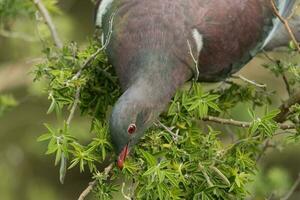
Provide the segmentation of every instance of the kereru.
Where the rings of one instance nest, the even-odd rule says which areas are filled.
[[[114,106],[109,124],[112,141],[118,155],[118,166],[122,167],[125,159],[133,145],[137,143],[146,130],[166,107],[178,88],[193,77],[200,81],[219,81],[238,71],[254,56],[264,48],[269,49],[289,42],[289,36],[284,32],[280,22],[275,16],[271,6],[271,0],[103,0],[97,4],[96,25],[102,29],[102,43],[107,46],[106,51],[109,59],[115,69],[120,82],[123,93]],[[289,15],[294,5],[296,0],[276,0],[280,14],[285,17]],[[299,21],[291,18],[291,25],[299,40],[300,36]],[[279,36],[276,32],[282,32]]]

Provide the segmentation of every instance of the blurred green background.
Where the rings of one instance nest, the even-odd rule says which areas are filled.
[[[77,199],[79,195],[88,184],[91,178],[90,174],[80,174],[78,169],[73,169],[67,175],[65,184],[61,185],[58,178],[58,167],[54,167],[54,158],[44,155],[46,148],[45,144],[36,142],[36,138],[45,131],[43,123],[48,122],[53,124],[62,122],[54,115],[45,115],[49,105],[46,93],[41,83],[33,83],[31,73],[32,68],[41,58],[42,44],[36,39],[39,32],[45,30],[36,27],[36,23],[19,20],[14,27],[20,32],[26,33],[26,40],[0,36],[0,94],[12,94],[18,100],[18,106],[12,109],[0,118],[0,200],[7,200],[68,200]],[[268,152],[266,156],[262,159],[260,169],[253,185],[249,186],[250,190],[254,192],[255,196],[248,199],[263,199],[264,193],[284,194],[290,188],[300,171],[300,146],[294,145],[283,150],[277,149]],[[62,13],[53,19],[64,42],[75,41],[84,46],[90,36],[92,37],[94,28],[93,23],[94,6],[89,0],[64,0],[59,3]],[[267,84],[270,90],[276,90],[282,98],[273,100],[274,106],[278,106],[287,96],[282,80],[275,77],[260,65],[266,62],[261,56],[254,60],[240,72],[246,77]],[[88,133],[89,127],[86,119],[77,116],[73,122],[72,133],[77,134],[83,143],[89,138]],[[247,120],[247,111],[243,105],[237,105],[233,115],[239,120]],[[294,193],[291,199],[300,199],[300,190]],[[281,56],[281,53],[276,53],[272,56]]]

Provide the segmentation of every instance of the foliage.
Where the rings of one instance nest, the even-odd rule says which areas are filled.
[[[49,80],[48,88],[49,98],[52,102],[47,113],[51,113],[54,109],[59,113],[63,107],[72,107],[77,89],[80,88],[80,109],[82,114],[88,114],[98,119],[105,119],[106,111],[110,105],[112,105],[119,95],[119,87],[117,83],[117,79],[113,72],[112,66],[107,63],[107,59],[104,52],[99,53],[82,71],[79,77],[76,75],[84,65],[87,58],[95,52],[99,47],[98,43],[94,41],[90,41],[90,45],[84,50],[80,51],[76,43],[70,43],[70,45],[66,46],[62,49],[48,47],[44,51],[47,57],[47,62],[38,65],[34,73],[36,74],[35,80],[39,80],[42,78]]]
[[[124,197],[142,199],[244,199],[249,193],[247,185],[252,182],[254,176],[257,172],[257,163],[266,148],[266,142],[277,136],[279,131],[285,133],[283,139],[298,138],[300,109],[298,104],[292,105],[286,119],[295,128],[290,131],[280,130],[281,124],[276,121],[276,116],[281,112],[277,109],[268,110],[272,105],[272,100],[276,93],[249,83],[243,84],[229,81],[222,87],[206,92],[199,83],[192,83],[190,90],[180,89],[172,100],[167,110],[160,117],[160,123],[152,126],[136,147],[132,151],[130,157],[126,161],[121,171],[115,167],[110,171],[104,171],[99,168],[99,164],[107,164],[115,161],[116,157],[110,142],[107,117],[111,108],[121,93],[113,67],[109,64],[104,50],[98,51],[101,47],[98,39],[90,39],[89,44],[84,48],[80,47],[74,42],[67,44],[61,49],[46,44],[44,49],[45,61],[37,65],[34,71],[36,81],[44,81],[48,84],[46,89],[51,103],[47,113],[71,113],[62,123],[60,128],[56,128],[52,125],[45,124],[47,131],[38,138],[39,141],[48,143],[46,154],[55,156],[55,165],[60,164],[60,179],[63,183],[67,171],[72,168],[77,167],[80,172],[89,172],[93,173],[95,196],[100,199],[111,199],[116,191],[121,191]],[[241,101],[249,105],[249,123],[245,122],[242,127],[226,130],[225,125],[221,128],[201,122],[209,116],[219,117],[221,121],[227,118],[231,118],[230,113]],[[286,83],[290,94],[295,93],[300,83],[300,73],[298,64],[279,60],[272,60],[266,67],[277,76],[284,77],[288,76],[290,80]],[[35,8],[26,1],[10,0],[0,0],[0,20],[7,19],[11,20],[35,12]],[[90,142],[84,145],[71,133],[72,120],[76,107],[83,117],[90,119]],[[13,105],[12,100],[8,98],[0,98],[0,104],[8,106]],[[49,0],[48,8],[56,9],[54,2]],[[289,54],[297,54],[291,49]],[[116,184],[121,181],[122,185]],[[1,9],[8,12],[1,12]]]
[[[200,83],[193,83],[190,90],[178,90],[167,111],[161,115],[160,120],[166,127],[171,127],[167,130],[158,126],[153,126],[134,150],[126,162],[122,171],[115,169],[113,175],[109,176],[98,171],[97,164],[114,160],[115,155],[111,146],[107,126],[106,113],[120,95],[117,79],[103,52],[99,53],[90,64],[82,68],[86,60],[94,54],[99,47],[97,42],[91,41],[89,46],[81,51],[74,42],[60,50],[53,48],[45,50],[47,61],[38,65],[35,72],[37,80],[44,78],[48,81],[48,93],[52,102],[49,111],[62,112],[64,107],[70,108],[74,105],[76,90],[80,87],[79,106],[82,115],[91,115],[91,131],[94,135],[89,144],[81,145],[77,139],[72,137],[67,124],[61,129],[54,131],[48,127],[48,133],[41,136],[38,140],[49,142],[47,154],[56,154],[56,165],[64,156],[70,161],[68,169],[78,166],[81,173],[87,169],[96,175],[94,177],[97,182],[95,193],[100,199],[111,199],[113,191],[121,190],[121,186],[110,181],[123,177],[122,191],[127,189],[129,194],[122,193],[126,196],[134,196],[140,199],[213,199],[244,199],[248,193],[247,186],[252,180],[254,175],[257,171],[257,159],[260,155],[264,141],[273,137],[280,126],[274,119],[279,112],[278,110],[268,111],[267,107],[271,104],[271,98],[275,93],[247,84],[228,83],[227,88],[219,88],[205,93]],[[200,125],[198,119],[204,118],[209,115],[226,117],[238,102],[246,102],[250,103],[249,116],[252,120],[251,127],[244,129],[238,129],[234,141],[228,144],[222,139],[225,132],[214,128],[210,126]],[[259,117],[255,111],[259,107],[263,107],[266,111],[264,115]],[[292,116],[299,115],[299,111],[295,105]],[[78,72],[81,72],[80,77],[73,79]],[[63,165],[67,165],[64,160]]]
[[[14,24],[16,20],[26,18],[31,19],[35,16],[36,10],[31,0],[0,0],[0,29],[3,29],[10,30]],[[57,0],[44,0],[43,2],[48,10],[52,13],[59,13],[60,11],[56,4],[57,4]]]
[[[0,0],[0,24],[3,26],[8,25],[13,22],[16,18],[32,15],[35,11],[35,10],[31,2],[30,1],[18,0]]]

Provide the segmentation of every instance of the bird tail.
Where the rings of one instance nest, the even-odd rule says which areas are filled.
[[[288,18],[289,25],[291,29],[295,35],[298,41],[299,39],[300,41],[300,16],[296,14],[292,13],[293,12],[293,8],[299,3],[299,0],[277,0],[277,5],[279,13],[282,17],[287,18]],[[284,46],[291,40],[290,37],[281,21],[277,18],[274,23],[274,26],[269,35],[265,41],[264,45],[264,49],[269,50],[271,50],[277,47]],[[291,18],[290,15],[294,15]]]
[[[278,7],[279,11],[281,16],[286,17],[288,17],[292,12],[295,5],[297,1],[298,0],[277,0],[279,6]]]

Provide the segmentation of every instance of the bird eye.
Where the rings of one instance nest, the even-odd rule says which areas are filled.
[[[136,125],[134,124],[130,124],[128,127],[127,131],[129,134],[133,134],[136,130]]]

